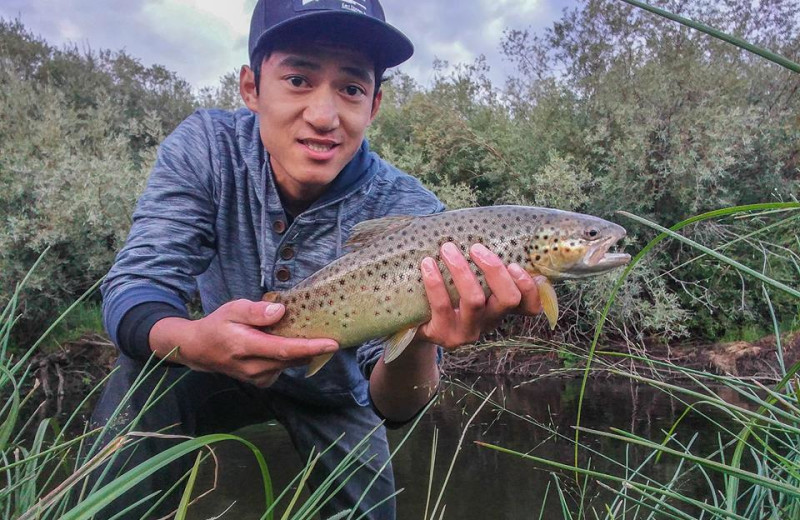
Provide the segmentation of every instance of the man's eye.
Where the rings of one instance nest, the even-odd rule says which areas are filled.
[[[352,85],[345,88],[345,91],[348,96],[352,96],[353,97],[365,94],[365,92],[362,88]]]
[[[305,79],[299,76],[294,76],[287,78],[290,83],[293,87],[299,87],[297,88],[304,86],[305,82]]]

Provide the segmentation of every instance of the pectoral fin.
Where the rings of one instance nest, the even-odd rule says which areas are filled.
[[[556,293],[551,283],[547,280],[546,280],[538,284],[539,297],[545,314],[550,325],[551,330],[555,329],[559,313],[557,297]]]
[[[305,376],[307,378],[311,377],[314,375],[332,358],[335,352],[331,352],[314,357],[309,364]]]
[[[418,328],[418,325],[409,329],[401,330],[385,339],[384,362],[388,364],[399,356],[411,342],[415,336]]]

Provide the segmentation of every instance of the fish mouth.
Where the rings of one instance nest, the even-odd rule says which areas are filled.
[[[593,245],[582,263],[583,270],[587,272],[600,272],[608,270],[628,264],[631,258],[630,254],[610,252],[610,250],[625,234],[620,235],[611,236]]]

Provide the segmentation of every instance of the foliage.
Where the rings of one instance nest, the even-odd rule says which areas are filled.
[[[619,221],[614,212],[624,210],[667,225],[697,213],[731,205],[796,198],[800,184],[800,76],[718,40],[614,0],[584,0],[543,33],[507,30],[500,45],[506,58],[518,67],[504,86],[493,84],[484,58],[469,64],[434,63],[435,79],[429,87],[416,84],[409,76],[396,72],[385,84],[381,111],[369,131],[371,147],[395,165],[416,175],[452,208],[499,203],[530,204],[576,210]],[[28,337],[40,322],[105,273],[127,230],[130,215],[160,140],[196,107],[239,108],[237,72],[223,76],[218,87],[193,92],[186,82],[159,66],[146,67],[123,52],[81,50],[72,45],[58,50],[27,31],[19,21],[0,21],[0,203],[4,207],[0,246],[0,300],[5,300],[22,273],[47,245],[54,252],[30,283],[42,295],[28,302],[19,330]],[[667,339],[688,334],[712,339],[765,321],[767,310],[733,271],[719,269],[708,259],[693,260],[691,252],[674,241],[659,248],[623,290],[608,333]],[[800,54],[799,6],[790,0],[760,2],[664,0],[658,6],[701,21],[788,57]],[[756,222],[720,221],[683,230],[691,237],[785,280],[797,275],[798,243],[790,225],[774,226],[776,219],[768,214]],[[571,328],[557,331],[566,342],[590,335],[592,310],[601,308],[607,283],[599,280],[586,285],[569,284],[559,289]],[[630,250],[642,245],[648,232],[628,220]],[[797,304],[781,296],[774,303],[783,315]]]
[[[143,186],[157,146],[164,136],[164,129],[177,124],[191,109],[188,84],[158,66],[147,69],[123,53],[80,53],[75,47],[58,51],[26,32],[19,22],[0,22],[0,206],[4,208],[0,230],[0,300],[6,301],[17,282],[46,246],[52,249],[27,286],[33,296],[26,298],[18,334],[30,338],[44,322],[57,316],[56,312],[104,275],[126,236],[133,206]]]

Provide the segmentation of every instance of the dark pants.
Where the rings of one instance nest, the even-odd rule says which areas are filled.
[[[133,394],[99,443],[106,444],[142,412],[156,385],[162,397],[142,415],[133,430],[195,437],[212,433],[227,433],[248,425],[275,419],[286,428],[302,460],[307,460],[313,448],[316,455],[330,446],[345,432],[344,436],[316,465],[309,482],[312,488],[318,487],[344,457],[381,422],[370,408],[355,405],[331,408],[315,406],[268,389],[260,389],[219,374],[195,372],[181,367],[158,367]],[[385,429],[381,425],[368,441],[369,449],[361,458],[362,462],[371,459],[366,466],[357,472],[322,510],[323,519],[353,507],[378,471],[388,461],[389,452]],[[104,425],[112,419],[118,406],[145,366],[123,355],[118,359],[116,371],[112,374],[94,411],[92,421],[95,427]],[[189,471],[195,461],[196,454],[191,454],[163,469],[127,493],[98,517],[107,518],[113,516],[111,509],[118,511],[157,490],[167,490]],[[114,459],[103,483],[119,473],[146,461],[184,439],[145,437],[131,450],[126,450]],[[358,512],[367,510],[394,492],[394,482],[391,466],[387,465],[386,469],[374,483],[365,498],[358,506]],[[368,514],[370,519],[395,519],[395,502],[392,498]],[[176,509],[182,488],[158,510],[163,514]],[[139,518],[154,502],[149,501],[131,512],[126,518]],[[99,471],[94,471],[94,478],[98,479]],[[265,455],[269,467],[269,455]]]

